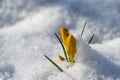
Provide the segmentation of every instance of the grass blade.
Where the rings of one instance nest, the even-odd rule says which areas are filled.
[[[61,72],[63,72],[63,71],[55,62],[51,60],[48,56],[44,55],[56,68]]]
[[[65,57],[67,62],[69,61],[67,57],[67,55],[63,44],[61,40],[55,32],[55,35],[59,41],[63,49]]]
[[[93,34],[90,39],[88,43],[90,44],[92,41],[94,37],[94,34]]]
[[[86,26],[86,22],[85,21],[81,34],[81,38],[84,32],[84,30]]]

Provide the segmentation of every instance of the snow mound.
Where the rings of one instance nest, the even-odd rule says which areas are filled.
[[[65,72],[61,73],[54,74],[48,77],[48,80],[61,80],[59,79],[64,80],[119,80],[120,78],[120,65],[118,65],[111,61],[111,58],[104,56],[100,51],[103,51],[101,50],[99,51],[100,48],[99,48],[100,46],[104,48],[105,47],[108,45],[116,45],[116,42],[120,41],[118,40],[120,39],[116,39],[107,43],[102,46],[98,44],[92,45],[90,46],[81,39],[79,37],[78,43],[79,41],[79,53],[78,51],[77,61],[73,67],[71,67],[67,68],[63,67],[65,70]],[[111,53],[114,52],[115,56],[116,55],[118,54],[113,51],[112,50]],[[107,51],[104,51],[104,54],[107,54]],[[111,50],[111,49],[114,50],[113,48],[108,48]],[[120,47],[115,48],[117,49]],[[119,43],[120,45],[120,42]],[[117,44],[118,46],[118,43]]]

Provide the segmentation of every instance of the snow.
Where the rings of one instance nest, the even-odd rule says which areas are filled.
[[[66,0],[67,1],[62,0],[58,2],[53,0],[52,1],[44,0],[39,1],[29,0],[24,1],[24,0],[17,1],[15,0],[10,1],[8,0],[3,0],[5,1],[0,1],[2,5],[0,14],[2,16],[0,24],[0,80],[120,80],[120,40],[119,13],[119,1],[107,0],[95,1],[97,0],[86,1],[82,0],[78,1]],[[78,54],[76,58],[76,62],[74,66],[70,67],[68,62],[60,62],[57,57],[59,54],[63,56],[62,48],[55,36],[54,33],[57,33],[59,36],[59,30],[61,26],[65,26],[67,28],[73,33],[76,38],[78,42]],[[59,72],[56,67],[49,62],[44,56],[44,54],[48,56],[60,66],[65,72]],[[94,33],[95,37],[92,44],[88,45],[87,41],[87,37],[88,37]],[[87,25],[85,29],[85,33],[83,35],[83,39],[79,36],[85,21],[87,21]],[[94,15],[88,14],[86,13],[94,13]],[[74,10],[78,7],[78,11]],[[98,5],[99,1],[101,3]],[[102,7],[102,3],[104,3],[103,5]],[[7,12],[6,9],[4,9],[7,8]],[[115,19],[115,24],[114,22]]]
[[[120,56],[118,52],[120,51],[120,45],[119,47],[120,42],[120,38],[117,38],[113,40],[109,40],[109,41],[97,44],[91,44],[90,46],[78,36],[75,37],[77,38],[79,47],[78,48],[78,54],[75,65],[72,67],[67,67],[68,65],[68,63],[61,63],[57,58],[58,53],[62,53],[62,50],[59,43],[53,41],[52,42],[50,37],[44,37],[44,40],[42,39],[40,35],[33,35],[28,35],[27,38],[22,36],[22,37],[17,34],[9,32],[5,29],[5,32],[3,28],[4,33],[1,42],[4,41],[4,45],[2,45],[1,52],[2,52],[1,55],[0,59],[1,59],[0,69],[1,75],[1,79],[24,80],[60,80],[58,79],[65,80],[67,79],[72,80],[118,80],[120,79],[120,67],[119,69],[120,63],[119,65],[120,61],[119,55]],[[60,72],[43,56],[44,54],[48,55],[50,57],[56,62],[60,65],[65,72]],[[10,75],[7,77],[6,78],[6,73]],[[15,27],[9,27],[12,28],[17,28]],[[47,43],[43,44],[45,40],[45,42]],[[43,50],[41,49],[43,46]],[[22,34],[25,35],[25,34],[26,33]],[[49,45],[44,45],[47,44]],[[51,48],[52,45],[52,50]]]
[[[111,45],[116,45],[120,44],[119,39],[114,39],[116,40],[113,40],[105,44],[90,45],[94,48],[92,48],[87,44],[83,41],[81,40],[79,40],[80,44],[79,47],[79,51],[77,61],[75,65],[76,66],[71,67],[67,69],[66,68],[64,73],[59,73],[58,72],[57,77],[53,75],[51,77],[50,75],[50,80],[60,80],[58,79],[67,80],[65,79],[70,80],[68,79],[73,80],[119,80],[120,78],[120,69],[119,67],[120,65],[116,64],[114,60],[110,60],[113,58],[109,57],[108,57],[109,55],[107,51],[108,50],[103,50],[99,47],[105,48],[108,44],[109,46],[107,49],[114,50],[114,49],[113,47],[109,48],[110,46]],[[112,54],[114,53],[114,55],[118,55],[119,56],[118,52],[112,51],[108,52]],[[115,49],[118,49],[120,52],[120,47],[118,47],[116,48]],[[106,53],[107,56],[105,56]]]

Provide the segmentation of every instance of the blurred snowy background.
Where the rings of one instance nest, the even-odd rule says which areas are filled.
[[[102,55],[108,57],[108,59],[114,63],[113,65],[115,64],[120,65],[120,53],[119,55],[120,49],[120,21],[120,1],[118,0],[58,0],[4,0],[0,0],[0,79],[3,80],[59,80],[59,78],[64,75],[59,74],[58,76],[54,78],[55,77],[49,79],[50,75],[54,73],[50,70],[54,71],[54,67],[50,65],[48,61],[43,57],[43,54],[46,54],[54,58],[60,53],[62,53],[62,51],[61,47],[56,39],[54,35],[55,32],[59,34],[59,29],[62,25],[69,29],[76,32],[76,33],[80,34],[81,31],[85,21],[87,22],[87,23],[84,36],[85,40],[90,37],[93,32],[95,34],[95,38],[92,45],[90,45]],[[94,73],[97,75],[93,75],[94,71],[90,70],[89,76],[87,75],[82,74],[82,70],[80,74],[85,76],[82,77],[77,79],[89,80],[91,79],[94,80],[99,80],[95,77],[100,74]],[[103,74],[103,80],[111,80],[109,77]],[[86,68],[84,65],[80,65],[83,67],[79,70],[83,69],[83,73]],[[110,76],[115,80],[116,76]],[[112,75],[110,71],[107,73]],[[84,78],[87,76],[88,78],[89,79]],[[120,79],[120,77],[119,76],[118,80]],[[116,71],[119,70],[115,69]],[[114,66],[111,67],[114,68]],[[119,71],[118,74],[120,73]]]

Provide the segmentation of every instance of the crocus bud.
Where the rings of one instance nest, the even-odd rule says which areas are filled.
[[[69,57],[71,63],[73,64],[74,62],[75,57],[77,53],[77,43],[75,37],[71,34],[67,37],[66,42],[66,52]]]

